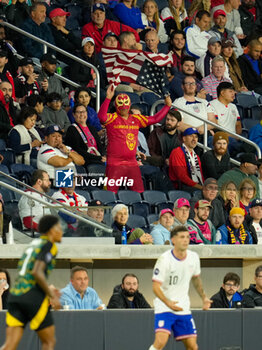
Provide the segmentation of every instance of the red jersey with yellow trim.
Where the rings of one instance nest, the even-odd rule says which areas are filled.
[[[120,165],[137,165],[136,156],[139,128],[144,128],[158,122],[165,117],[170,108],[170,107],[165,106],[154,116],[146,117],[148,116],[129,114],[128,119],[125,119],[116,113],[107,113],[110,100],[106,98],[102,105],[98,114],[101,123],[105,125],[107,132],[108,143],[107,148],[107,165]]]

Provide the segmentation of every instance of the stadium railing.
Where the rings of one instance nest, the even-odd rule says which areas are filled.
[[[81,64],[93,69],[96,74],[96,95],[95,93],[96,101],[96,111],[98,112],[100,108],[100,74],[98,70],[95,66],[72,54],[63,50],[60,48],[29,33],[7,22],[1,22],[3,25],[11,29],[40,43],[44,45],[44,51],[46,51],[46,47],[48,47],[53,50],[54,50],[67,57]],[[58,74],[55,74],[58,78],[67,83],[75,87],[79,87],[80,85]]]

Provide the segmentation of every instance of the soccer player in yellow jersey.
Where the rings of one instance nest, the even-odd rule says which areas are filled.
[[[36,331],[42,343],[42,350],[53,350],[55,345],[55,329],[54,324],[50,310],[50,303],[55,310],[61,307],[59,300],[60,292],[54,287],[50,287],[47,282],[47,277],[55,265],[55,259],[57,252],[56,242],[60,242],[62,237],[62,229],[58,217],[51,215],[46,215],[41,218],[39,222],[39,230],[41,237],[33,240],[24,253],[18,264],[19,273],[14,286],[10,291],[6,321],[7,326],[6,333],[6,341],[0,350],[15,350],[17,347],[22,337],[25,325],[30,321],[30,328]]]

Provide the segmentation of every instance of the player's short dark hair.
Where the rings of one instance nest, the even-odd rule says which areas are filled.
[[[207,17],[211,17],[210,13],[208,11],[204,10],[199,10],[196,15],[196,19],[197,17],[200,21],[205,14]]]
[[[177,226],[173,229],[172,229],[170,234],[171,238],[174,236],[178,235],[181,232],[188,232],[188,230],[185,226],[181,225],[180,225],[178,226]]]
[[[88,274],[88,270],[84,267],[77,265],[78,266],[74,266],[71,270],[70,275],[71,279],[72,279],[75,273],[79,271],[83,271],[86,272],[87,276]]]
[[[31,95],[26,98],[26,102],[28,106],[35,107],[37,103],[44,103],[44,100],[42,96],[35,94],[33,94]]]
[[[59,223],[59,219],[57,216],[51,215],[46,215],[42,217],[39,222],[38,229],[40,233],[41,234],[45,234],[52,229],[52,227],[58,224]]]
[[[127,277],[131,277],[136,278],[138,283],[139,283],[138,277],[134,274],[130,273],[128,273],[124,275],[122,279],[122,284],[124,284],[124,282]]]
[[[234,87],[232,83],[228,82],[221,82],[217,87],[217,96],[219,97],[222,91],[227,89],[231,89],[234,90]]]
[[[48,172],[45,171],[40,169],[38,169],[34,171],[31,178],[31,186],[35,185],[38,179],[43,180],[43,174]]]
[[[239,275],[235,274],[237,273],[230,272],[228,273],[224,276],[223,283],[224,284],[228,282],[229,281],[233,281],[235,285],[240,285],[240,279]]]
[[[181,62],[181,64],[182,66],[185,62],[190,61],[195,63],[196,59],[193,57],[189,56],[185,56],[185,58],[184,56]]]
[[[169,110],[167,114],[177,119],[178,123],[179,122],[183,119],[182,118],[181,114],[177,109],[173,108]]]
[[[262,273],[262,265],[260,265],[256,268],[255,272],[255,276],[258,277],[260,273],[261,271]]]

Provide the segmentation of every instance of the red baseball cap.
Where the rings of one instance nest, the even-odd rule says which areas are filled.
[[[66,17],[70,16],[70,12],[66,12],[61,8],[57,8],[53,10],[49,13],[49,18],[52,18],[58,16],[68,16]]]
[[[160,211],[159,218],[166,213],[170,213],[173,217],[175,215],[173,211],[171,209],[167,208],[165,209],[163,209]]]
[[[224,16],[225,18],[226,16],[226,12],[224,10],[220,9],[219,9],[215,11],[213,15],[214,20],[215,19],[220,15]]]

